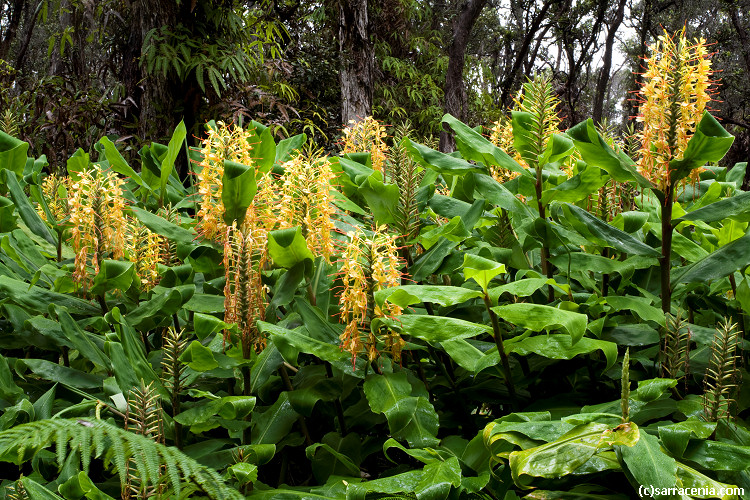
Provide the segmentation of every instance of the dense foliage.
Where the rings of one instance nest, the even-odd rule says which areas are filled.
[[[279,140],[262,124],[207,123],[198,148],[187,148],[187,127],[178,124],[168,144],[151,143],[139,150],[139,172],[107,136],[95,143],[93,156],[81,150],[67,160],[67,176],[48,172],[46,157],[28,157],[29,144],[0,131],[0,452],[4,498],[423,498],[633,498],[640,487],[700,489],[681,498],[750,498],[750,429],[747,425],[745,314],[750,313],[750,194],[741,187],[748,164],[717,166],[734,139],[706,110],[713,88],[706,45],[678,33],[653,44],[641,97],[638,134],[618,139],[586,119],[565,131],[551,77],[542,73],[526,82],[514,110],[480,133],[447,113],[440,122],[454,132],[458,151],[447,155],[415,140],[407,123],[390,131],[370,117],[346,127],[338,155],[324,155],[302,134]],[[174,165],[182,152],[190,158],[188,178],[181,180]]]

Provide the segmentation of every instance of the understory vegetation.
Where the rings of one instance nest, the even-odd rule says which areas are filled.
[[[748,163],[719,164],[735,140],[708,111],[716,89],[706,42],[686,39],[684,32],[663,35],[649,47],[635,126],[623,137],[589,118],[565,130],[551,76],[543,71],[524,82],[510,114],[475,129],[447,113],[439,124],[452,130],[457,151],[446,155],[405,122],[388,128],[371,117],[349,123],[335,155],[320,150],[303,134],[283,138],[260,122],[209,122],[193,148],[185,124],[177,125],[168,144],[149,143],[129,161],[110,136],[99,139],[92,155],[79,149],[61,169],[50,169],[46,157],[28,157],[29,144],[0,131],[0,453],[3,499],[201,498],[225,499],[599,499],[636,498],[640,487],[693,489],[699,492],[660,498],[750,498],[750,432],[748,414],[746,316],[750,311],[750,192],[742,189]]]

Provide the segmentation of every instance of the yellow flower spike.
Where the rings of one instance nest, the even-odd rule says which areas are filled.
[[[638,135],[641,144],[638,164],[639,172],[665,192],[670,185],[669,163],[675,159],[681,159],[690,140],[711,98],[712,86],[711,76],[712,72],[706,41],[700,38],[693,43],[686,40],[684,28],[672,37],[665,31],[651,47],[651,55],[645,59],[646,69],[643,75],[643,84],[639,93],[641,103],[637,119],[643,126]],[[699,173],[697,169],[691,173],[691,180],[696,181]]]
[[[366,354],[369,360],[373,361],[378,355],[377,346],[378,342],[383,342],[386,348],[390,350],[395,359],[399,359],[402,346],[393,336],[399,336],[392,332],[386,332],[382,338],[378,338],[379,332],[370,331],[370,321],[375,317],[399,315],[402,309],[387,302],[383,310],[375,305],[373,295],[378,290],[400,285],[401,277],[399,267],[401,263],[395,242],[395,237],[386,233],[385,226],[376,229],[371,239],[364,236],[361,231],[350,234],[350,241],[344,250],[340,272],[343,288],[340,298],[340,321],[347,324],[344,332],[341,336],[341,348],[351,353],[354,362],[359,354]]]
[[[279,216],[281,229],[300,225],[309,249],[316,255],[322,256],[329,262],[334,250],[331,234],[334,229],[334,208],[331,181],[335,178],[329,161],[315,153],[301,154],[284,164],[285,173],[281,179],[282,184],[280,198],[281,207]]]
[[[124,240],[127,224],[124,214],[125,202],[122,192],[123,181],[113,171],[102,171],[96,165],[81,172],[79,180],[70,186],[68,203],[70,212],[71,234],[72,245],[76,256],[73,277],[85,294],[93,282],[93,276],[99,272],[99,265],[103,258],[122,258],[124,254]]]
[[[130,217],[128,221],[128,238],[126,242],[126,248],[129,260],[134,263],[137,276],[139,277],[142,289],[149,290],[155,286],[159,282],[158,264],[162,263],[163,259],[163,242],[164,238],[157,234],[152,232],[135,217]]]
[[[55,222],[59,223],[69,216],[69,211],[67,194],[70,190],[71,181],[69,176],[64,177],[57,174],[50,174],[44,180],[41,187],[42,194],[55,221],[48,221],[46,212],[41,206],[37,206],[37,212],[44,221],[52,223]]]
[[[350,121],[350,125],[343,129],[344,137],[342,141],[342,153],[371,152],[371,158],[372,168],[377,171],[383,172],[385,164],[388,147],[385,143],[386,134],[385,127],[372,117],[369,116],[359,121]]]
[[[267,302],[267,290],[262,281],[261,271],[265,250],[265,243],[259,243],[250,228],[254,226],[251,222],[238,229],[235,224],[226,228],[224,236],[224,261],[226,281],[224,293],[225,297],[225,322],[237,324],[240,332],[240,341],[243,355],[247,360],[251,355],[252,351],[259,352],[265,348],[266,340],[257,327],[257,321],[264,319]]]

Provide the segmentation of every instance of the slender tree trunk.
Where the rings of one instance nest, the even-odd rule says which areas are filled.
[[[603,59],[603,63],[597,84],[594,102],[592,117],[595,124],[602,122],[604,103],[607,93],[607,89],[610,78],[614,43],[617,31],[624,18],[624,10],[627,0],[619,0],[616,12],[608,27],[608,31],[605,46],[605,51]]]
[[[453,39],[448,51],[449,59],[446,75],[445,94],[445,102],[444,106],[445,112],[451,114],[461,120],[465,120],[467,109],[467,98],[464,86],[463,75],[466,49],[471,31],[479,15],[486,4],[488,0],[466,0],[461,4],[460,11],[453,22]],[[440,151],[449,152],[455,148],[455,142],[452,136],[444,129],[440,136]]]
[[[344,124],[352,120],[359,120],[371,114],[373,94],[374,55],[369,38],[369,29],[367,7],[367,0],[339,0],[339,43],[341,63],[340,82],[342,97],[341,117]]]
[[[20,71],[25,60],[26,53],[29,46],[36,22],[45,0],[39,0],[35,9],[31,15],[27,15],[24,24],[26,26],[26,35],[17,55],[16,60],[15,68]]]
[[[13,0],[7,27],[5,27],[3,35],[0,41],[0,59],[6,59],[10,49],[10,47],[14,40],[21,20],[21,14],[26,5],[26,0]]]

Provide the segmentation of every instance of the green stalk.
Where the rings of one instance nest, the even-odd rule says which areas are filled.
[[[500,353],[506,385],[509,391],[513,407],[517,407],[517,397],[508,357],[503,344],[502,332],[499,325],[499,321],[496,315],[491,308],[491,300],[486,290],[484,293],[484,302],[490,317],[493,329],[493,336],[499,353]]]

